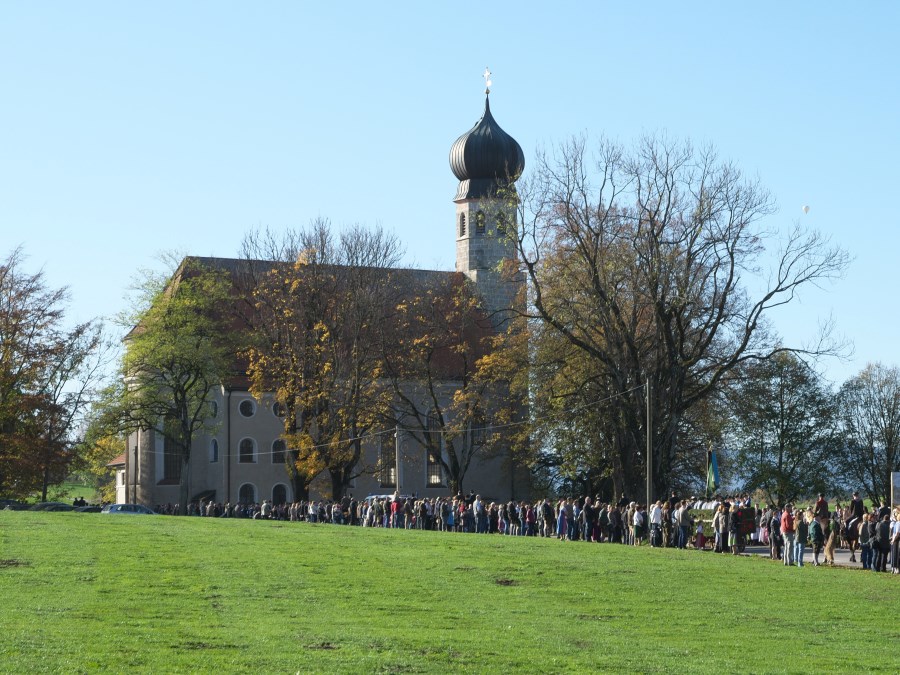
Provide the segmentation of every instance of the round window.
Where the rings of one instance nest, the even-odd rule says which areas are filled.
[[[273,412],[277,417],[282,418],[286,415],[286,409],[284,405],[276,401],[273,405]]]
[[[247,399],[242,401],[239,405],[239,410],[242,416],[247,417],[252,417],[255,412],[255,406],[252,400]]]

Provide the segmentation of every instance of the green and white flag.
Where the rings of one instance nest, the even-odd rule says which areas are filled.
[[[709,450],[708,455],[707,489],[710,493],[714,493],[720,486],[716,454],[714,450]]]

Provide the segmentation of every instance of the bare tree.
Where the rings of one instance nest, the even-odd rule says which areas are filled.
[[[767,322],[772,310],[791,302],[803,288],[838,278],[846,267],[849,257],[818,234],[793,228],[775,254],[769,250],[775,235],[762,229],[761,221],[775,211],[770,195],[755,182],[746,180],[733,165],[719,161],[713,151],[659,138],[644,138],[631,152],[611,143],[601,143],[593,157],[587,152],[585,139],[577,138],[560,147],[554,155],[540,154],[530,180],[519,184],[521,200],[517,246],[522,267],[531,286],[530,312],[577,349],[591,366],[584,370],[611,398],[602,408],[604,432],[613,450],[609,461],[617,493],[637,490],[645,467],[645,384],[650,384],[653,419],[653,486],[657,495],[668,489],[682,447],[678,434],[685,413],[709,396],[741,364],[768,359],[779,352],[831,353],[840,347],[824,333],[811,346],[781,346]],[[773,261],[769,273],[763,272],[763,262]],[[752,292],[759,281],[765,285],[761,293]]]
[[[488,428],[496,407],[502,396],[493,378],[484,376],[479,370],[479,361],[490,351],[494,333],[491,323],[471,285],[462,274],[441,275],[428,279],[417,278],[410,272],[405,283],[406,290],[394,316],[383,327],[380,344],[385,374],[393,389],[392,415],[395,422],[405,429],[417,445],[424,449],[430,464],[441,469],[428,477],[437,486],[447,480],[453,493],[461,492],[466,475],[475,457],[489,449],[495,438]]]

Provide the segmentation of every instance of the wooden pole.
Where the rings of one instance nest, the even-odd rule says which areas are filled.
[[[395,425],[395,476],[396,490],[400,495],[401,491],[400,467],[401,469],[400,458],[400,429],[399,425]]]
[[[646,486],[646,507],[649,509],[652,497],[652,466],[653,462],[652,453],[652,421],[651,398],[651,384],[648,376],[645,384],[646,404],[646,463],[647,467]]]

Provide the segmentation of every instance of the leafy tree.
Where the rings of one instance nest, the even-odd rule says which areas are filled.
[[[139,298],[135,310],[123,318],[124,324],[134,326],[125,339],[125,350],[121,365],[121,378],[111,396],[113,404],[103,413],[116,419],[115,427],[124,432],[146,428],[164,437],[168,463],[177,477],[179,488],[179,512],[185,515],[190,497],[190,461],[194,440],[201,433],[212,430],[211,406],[213,389],[221,384],[234,367],[235,349],[231,336],[232,300],[232,280],[227,273],[206,265],[201,259],[189,257],[182,261],[171,277],[147,272],[141,281]]]
[[[24,497],[38,490],[46,500],[48,487],[65,479],[75,455],[77,430],[99,378],[102,362],[102,341],[100,324],[92,321],[65,329],[65,305],[68,300],[67,290],[47,288],[42,272],[30,275],[22,270],[23,256],[21,250],[14,250],[0,265],[0,495]]]
[[[803,288],[840,277],[848,257],[817,234],[794,228],[776,253],[764,245],[772,238],[759,224],[775,210],[768,193],[709,150],[697,151],[687,144],[652,138],[643,140],[630,152],[613,144],[603,143],[591,158],[583,138],[564,144],[555,155],[539,155],[531,178],[517,187],[522,198],[518,242],[519,258],[532,292],[529,312],[579,353],[577,369],[569,368],[570,390],[607,400],[591,431],[604,442],[598,460],[607,462],[616,493],[642,491],[646,469],[645,384],[650,384],[653,425],[653,484],[656,495],[666,493],[692,444],[681,442],[688,413],[722,387],[737,369],[787,351],[770,331],[767,319],[773,309],[789,303]],[[838,349],[825,330],[815,343],[792,350],[823,354]],[[766,279],[760,263],[768,258],[775,261],[763,290],[755,294],[745,278]]]
[[[833,485],[839,442],[836,399],[812,368],[791,353],[780,353],[769,359],[749,366],[741,379],[736,383],[729,399],[734,414],[729,436],[737,475],[743,479],[742,489],[747,491],[762,490],[770,503],[781,505],[830,489]]]
[[[876,504],[888,503],[891,495],[891,473],[900,471],[900,369],[876,363],[867,365],[859,374],[846,382],[841,388],[839,394],[842,427],[845,451],[845,459],[842,467],[846,477],[856,486],[860,486],[867,496]]]
[[[287,446],[286,467],[296,498],[307,498],[311,482],[324,470],[330,476],[332,497],[339,500],[353,479],[371,468],[361,465],[363,437],[384,422],[389,392],[381,381],[381,364],[377,350],[372,347],[396,289],[392,274],[402,252],[397,239],[380,229],[349,228],[334,238],[329,222],[320,219],[306,230],[277,236],[252,234],[244,242],[244,256],[248,262],[253,305],[247,315],[254,339],[248,354],[251,391],[258,397],[269,391],[285,410],[283,439]],[[260,258],[273,262],[259,263]]]

